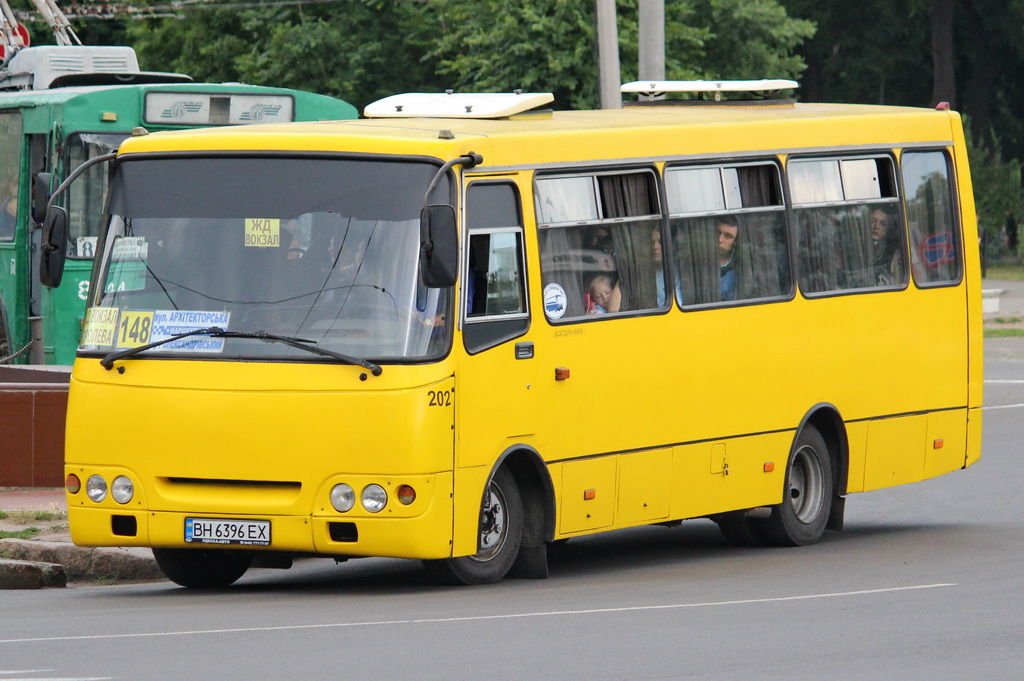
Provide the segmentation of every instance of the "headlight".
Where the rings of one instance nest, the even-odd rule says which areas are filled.
[[[331,489],[330,496],[330,500],[332,505],[337,512],[345,513],[353,508],[355,501],[355,495],[354,490],[349,484],[341,483],[336,485]]]
[[[127,504],[133,498],[134,492],[134,486],[130,479],[123,475],[115,478],[111,487],[111,495],[115,501],[121,504]]]
[[[371,513],[378,513],[386,506],[387,500],[387,493],[380,485],[372,484],[363,489],[361,500],[362,505],[365,510]]]
[[[92,501],[98,503],[104,500],[107,494],[107,484],[104,478],[98,475],[91,475],[88,480],[86,486],[87,495]]]

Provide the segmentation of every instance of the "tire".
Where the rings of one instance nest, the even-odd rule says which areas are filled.
[[[480,519],[479,552],[475,555],[448,559],[424,561],[424,565],[433,577],[447,584],[462,585],[492,584],[500,581],[510,570],[518,555],[522,539],[523,515],[521,496],[514,478],[505,468],[498,470],[490,482],[481,507]]]
[[[758,530],[768,543],[780,546],[801,546],[816,543],[821,539],[828,523],[834,492],[833,463],[828,447],[818,430],[811,425],[806,425],[795,440],[786,469],[783,501],[772,508],[769,518],[754,521]]]
[[[170,580],[182,586],[194,588],[222,588],[231,585],[243,575],[252,563],[252,555],[244,552],[219,549],[178,549],[154,548],[153,553],[157,564]]]

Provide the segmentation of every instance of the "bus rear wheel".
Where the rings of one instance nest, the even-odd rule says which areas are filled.
[[[181,549],[153,548],[154,557],[159,567],[170,580],[182,586],[194,588],[221,588],[229,586],[240,578],[248,569],[252,562],[252,555],[244,552],[216,549]]]
[[[769,543],[781,546],[799,546],[813,544],[820,540],[827,526],[834,493],[833,466],[828,447],[818,430],[813,425],[805,425],[794,443],[787,467],[782,502],[772,508],[771,514],[768,518],[755,521],[760,535]]]
[[[503,467],[493,476],[483,500],[480,513],[479,552],[474,555],[448,559],[424,561],[425,566],[434,577],[445,583],[460,585],[492,584],[500,581],[510,570],[519,552],[523,528],[523,513],[521,496],[513,476]]]

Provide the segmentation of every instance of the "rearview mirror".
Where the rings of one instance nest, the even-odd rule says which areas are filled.
[[[65,262],[68,231],[68,212],[61,206],[51,206],[47,212],[43,228],[42,243],[39,267],[39,277],[41,284],[51,288],[58,287],[61,281]]]
[[[432,288],[444,288],[454,285],[457,273],[458,249],[456,218],[454,207],[450,205],[430,205],[425,207],[421,213],[421,237],[420,268],[423,285]]]
[[[52,174],[48,172],[40,172],[35,175],[33,183],[31,207],[31,213],[33,221],[38,224],[42,224],[45,220],[48,202],[50,195],[50,187]]]

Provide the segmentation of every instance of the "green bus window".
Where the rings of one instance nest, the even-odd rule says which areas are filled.
[[[68,208],[69,212],[69,257],[94,258],[101,214],[104,208],[109,168],[104,163],[92,167],[69,188]],[[75,133],[68,137],[68,174],[87,160],[116,150],[128,134]]]
[[[5,163],[0,164],[0,241],[9,241],[14,240],[18,216],[19,183],[21,167],[22,126],[20,113],[0,115],[0,158],[5,159]]]
[[[631,311],[659,309],[665,302],[664,260],[661,251],[661,217],[653,173],[646,171],[620,173],[601,173],[580,177],[538,179],[536,188],[540,243],[542,280],[545,290],[545,312],[550,320]],[[582,201],[587,185],[597,192],[592,203]],[[589,215],[580,206],[597,210]]]
[[[900,286],[906,284],[905,247],[905,231],[900,213],[892,162],[889,157],[846,159],[797,159],[790,162],[788,169],[794,207],[794,218],[797,235],[800,287],[806,294]]]
[[[784,209],[778,170],[775,165],[763,163],[728,167],[668,168],[665,177],[669,202],[671,238],[676,283],[675,296],[680,305],[690,306],[785,296],[791,288]]]
[[[943,152],[932,151],[928,152],[907,152],[903,154],[901,163],[905,190],[907,217],[910,229],[911,259],[915,282],[919,285],[937,284],[959,281],[961,274],[960,248],[952,205],[951,186],[947,160]]]

